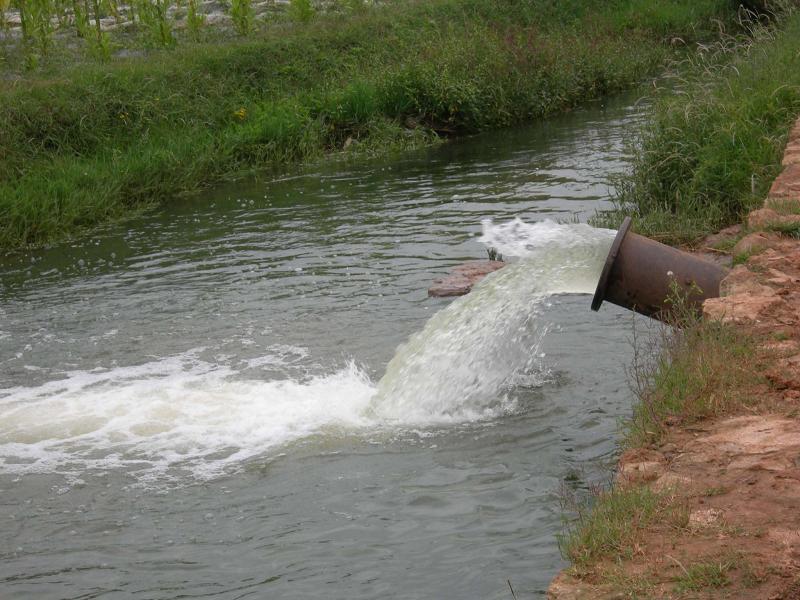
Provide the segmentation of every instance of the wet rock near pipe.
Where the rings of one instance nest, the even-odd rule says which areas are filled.
[[[464,263],[453,268],[451,273],[442,278],[436,279],[428,290],[428,296],[433,297],[448,297],[461,296],[470,292],[473,286],[489,274],[505,266],[506,262],[494,260],[478,260]]]

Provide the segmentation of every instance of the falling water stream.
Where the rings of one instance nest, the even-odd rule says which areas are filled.
[[[559,488],[585,486],[613,456],[616,421],[630,407],[623,368],[630,358],[630,316],[612,308],[590,314],[588,302],[615,232],[563,221],[585,218],[607,202],[610,175],[627,164],[621,137],[639,113],[633,105],[620,101],[514,131],[497,132],[394,158],[305,168],[290,175],[229,184],[70,243],[0,260],[0,598],[507,598],[509,579],[520,597],[540,596],[561,564],[554,535],[560,528]],[[450,301],[425,297],[431,280],[462,260],[484,256],[487,245],[500,250],[511,264],[483,280],[468,296]]]

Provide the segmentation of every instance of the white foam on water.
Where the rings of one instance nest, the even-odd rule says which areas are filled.
[[[353,363],[330,374],[274,380],[243,379],[238,370],[201,361],[195,352],[133,366],[66,373],[64,378],[37,386],[0,389],[0,473],[58,472],[77,478],[86,470],[126,468],[144,481],[185,471],[200,479],[218,476],[273,448],[313,435],[381,429],[416,428],[491,418],[519,409],[506,391],[516,385],[541,385],[548,370],[541,364],[540,344],[548,326],[539,318],[544,298],[555,293],[591,293],[615,232],[581,225],[561,225],[547,221],[530,225],[518,220],[498,226],[485,222],[482,241],[519,260],[485,278],[469,295],[459,298],[435,314],[422,329],[400,347],[377,385]],[[275,352],[246,362],[249,367],[279,364],[305,354],[303,349],[276,347]]]
[[[206,479],[280,444],[335,426],[362,427],[370,424],[363,414],[375,388],[354,364],[331,375],[298,380],[257,381],[237,379],[234,371],[198,361],[190,354],[135,366],[93,372],[77,371],[60,380],[37,387],[7,390],[0,402],[0,469],[9,472],[78,472],[82,470],[127,467],[143,469],[148,477],[176,467]]]

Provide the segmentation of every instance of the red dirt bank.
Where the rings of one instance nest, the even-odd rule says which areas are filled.
[[[659,447],[628,450],[621,456],[615,485],[644,484],[673,498],[689,515],[682,526],[654,526],[647,529],[628,559],[581,572],[570,568],[557,576],[547,592],[552,600],[631,598],[730,598],[776,600],[800,599],[800,240],[778,234],[800,223],[800,119],[792,130],[783,161],[784,169],[772,186],[764,208],[751,212],[747,226],[752,232],[737,243],[732,254],[752,254],[745,263],[734,268],[721,287],[722,297],[705,301],[704,314],[709,318],[731,323],[752,333],[758,341],[758,355],[752,357],[753,373],[766,376],[744,391],[755,401],[740,414],[683,426],[677,419]],[[690,588],[675,586],[700,562],[724,572],[724,584]],[[614,573],[612,579],[599,573]]]

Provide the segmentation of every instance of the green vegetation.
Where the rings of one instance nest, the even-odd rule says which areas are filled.
[[[261,27],[250,37],[191,43],[200,36],[200,20],[178,36],[167,21],[168,0],[134,2],[134,13],[152,47],[143,58],[114,58],[109,49],[120,43],[118,36],[95,44],[98,49],[68,67],[61,62],[70,52],[42,54],[39,69],[0,81],[0,248],[45,243],[197,188],[232,173],[310,159],[335,151],[370,151],[428,143],[439,136],[475,132],[537,118],[635,84],[674,54],[677,38],[687,43],[717,35],[719,21],[732,22],[735,4],[727,0],[616,0],[600,3],[583,0],[459,0],[405,1],[379,7],[347,2],[346,10],[306,17],[300,1],[294,19],[277,20],[271,27]],[[241,32],[248,30],[248,0],[241,0]]]
[[[756,355],[755,341],[741,330],[726,324],[706,320],[675,300],[669,329],[665,328],[645,344],[639,341],[631,371],[633,388],[637,398],[632,417],[624,424],[624,445],[631,447],[646,446],[659,441],[665,432],[669,421],[674,420],[685,423],[712,416],[717,416],[746,405],[749,400],[747,389],[760,379],[754,374],[753,361]]]
[[[783,235],[797,239],[800,239],[800,223],[794,222],[777,222],[769,224],[766,228],[767,230],[774,231]]]
[[[688,518],[684,506],[671,495],[656,493],[645,485],[614,486],[611,490],[596,492],[592,506],[574,506],[577,516],[564,533],[558,537],[559,546],[563,557],[579,569],[595,564],[599,560],[608,559],[615,561],[625,558],[631,558],[635,545],[647,527],[658,523],[685,528]]]
[[[730,583],[727,573],[734,568],[734,563],[730,561],[720,561],[718,562],[696,563],[685,568],[681,565],[683,574],[676,579],[676,588],[677,592],[697,591],[709,588],[718,588],[726,586]]]
[[[289,7],[289,13],[292,18],[300,22],[307,22],[311,20],[315,13],[311,0],[290,0]]]
[[[670,243],[692,243],[708,233],[740,220],[745,213],[761,204],[772,182],[781,169],[780,162],[789,128],[800,113],[800,15],[786,6],[785,19],[777,30],[772,26],[758,26],[752,36],[726,40],[692,59],[693,65],[681,64],[679,71],[690,74],[677,81],[669,81],[657,96],[651,118],[643,129],[632,172],[620,181],[616,210],[596,217],[597,224],[615,227],[625,215],[633,216],[639,233]]]

